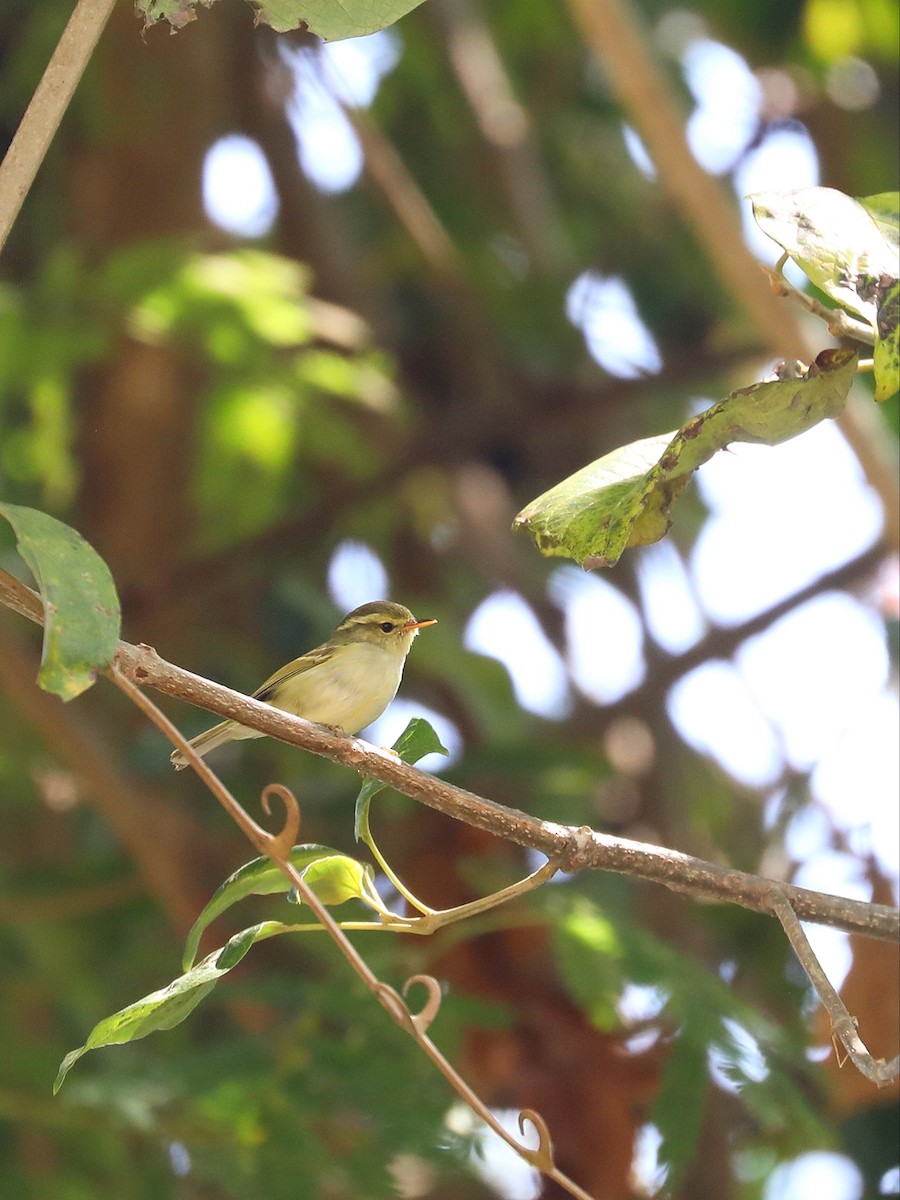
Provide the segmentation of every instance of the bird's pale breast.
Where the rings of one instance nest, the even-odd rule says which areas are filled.
[[[406,655],[396,653],[393,649],[365,643],[337,646],[332,660],[286,680],[270,700],[275,706],[311,721],[339,727],[350,733],[356,733],[379,717],[397,693]]]

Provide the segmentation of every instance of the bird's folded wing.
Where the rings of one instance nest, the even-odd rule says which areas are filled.
[[[252,693],[252,697],[264,701],[268,701],[276,689],[288,680],[321,665],[325,662],[328,656],[314,650],[288,664],[267,679],[257,690]]]

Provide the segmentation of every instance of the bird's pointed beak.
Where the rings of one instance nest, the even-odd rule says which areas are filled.
[[[406,623],[403,627],[405,631],[417,631],[422,628],[433,625],[437,623],[437,619],[425,619],[421,620],[414,620]]]

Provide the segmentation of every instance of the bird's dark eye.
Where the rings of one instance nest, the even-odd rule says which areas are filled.
[[[393,632],[396,627],[394,623],[388,622],[384,622],[380,624],[379,628],[386,634]]]

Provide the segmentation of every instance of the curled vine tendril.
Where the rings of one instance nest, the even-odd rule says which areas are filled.
[[[443,996],[441,987],[437,979],[429,975],[416,975],[409,978],[405,983],[403,989],[403,996],[407,997],[409,990],[418,983],[425,987],[427,994],[425,1005],[419,1013],[413,1015],[407,1003],[406,1008],[413,1026],[422,1035],[426,1034],[429,1027],[439,1012]]]
[[[391,986],[373,977],[369,985],[373,993],[395,1022],[412,1036],[468,1106],[508,1145],[525,1161],[558,1184],[577,1200],[593,1200],[588,1194],[555,1166],[552,1141],[547,1124],[541,1115],[532,1109],[523,1109],[518,1116],[519,1135],[525,1136],[527,1124],[532,1126],[538,1137],[538,1146],[530,1147],[510,1133],[498,1120],[492,1111],[471,1088],[427,1036],[427,1030],[439,1011],[442,999],[442,991],[438,980],[429,975],[414,975],[405,982],[402,996]],[[404,998],[415,984],[422,984],[427,990],[426,1004],[419,1013],[413,1014]]]
[[[555,1170],[552,1141],[548,1127],[543,1117],[533,1109],[523,1109],[518,1115],[518,1125],[520,1133],[524,1138],[526,1131],[526,1124],[530,1125],[537,1133],[539,1141],[537,1148],[528,1148],[522,1145],[519,1152],[525,1158],[534,1166],[545,1173],[549,1173]]]
[[[109,673],[115,682],[182,753],[199,776],[257,849],[283,867],[299,834],[300,822],[299,805],[292,792],[282,784],[270,784],[262,792],[261,803],[264,813],[270,816],[272,812],[271,797],[277,795],[284,807],[285,813],[284,825],[278,833],[271,834],[250,817],[246,811],[178,730],[140,688],[132,682],[114,664]]]
[[[272,815],[271,798],[276,795],[284,807],[284,823],[282,828],[276,835],[261,831],[267,839],[269,846],[267,853],[285,861],[289,857],[293,846],[298,842],[301,819],[299,805],[293,793],[284,785],[277,783],[271,783],[263,789],[261,796],[261,807],[267,816]]]

